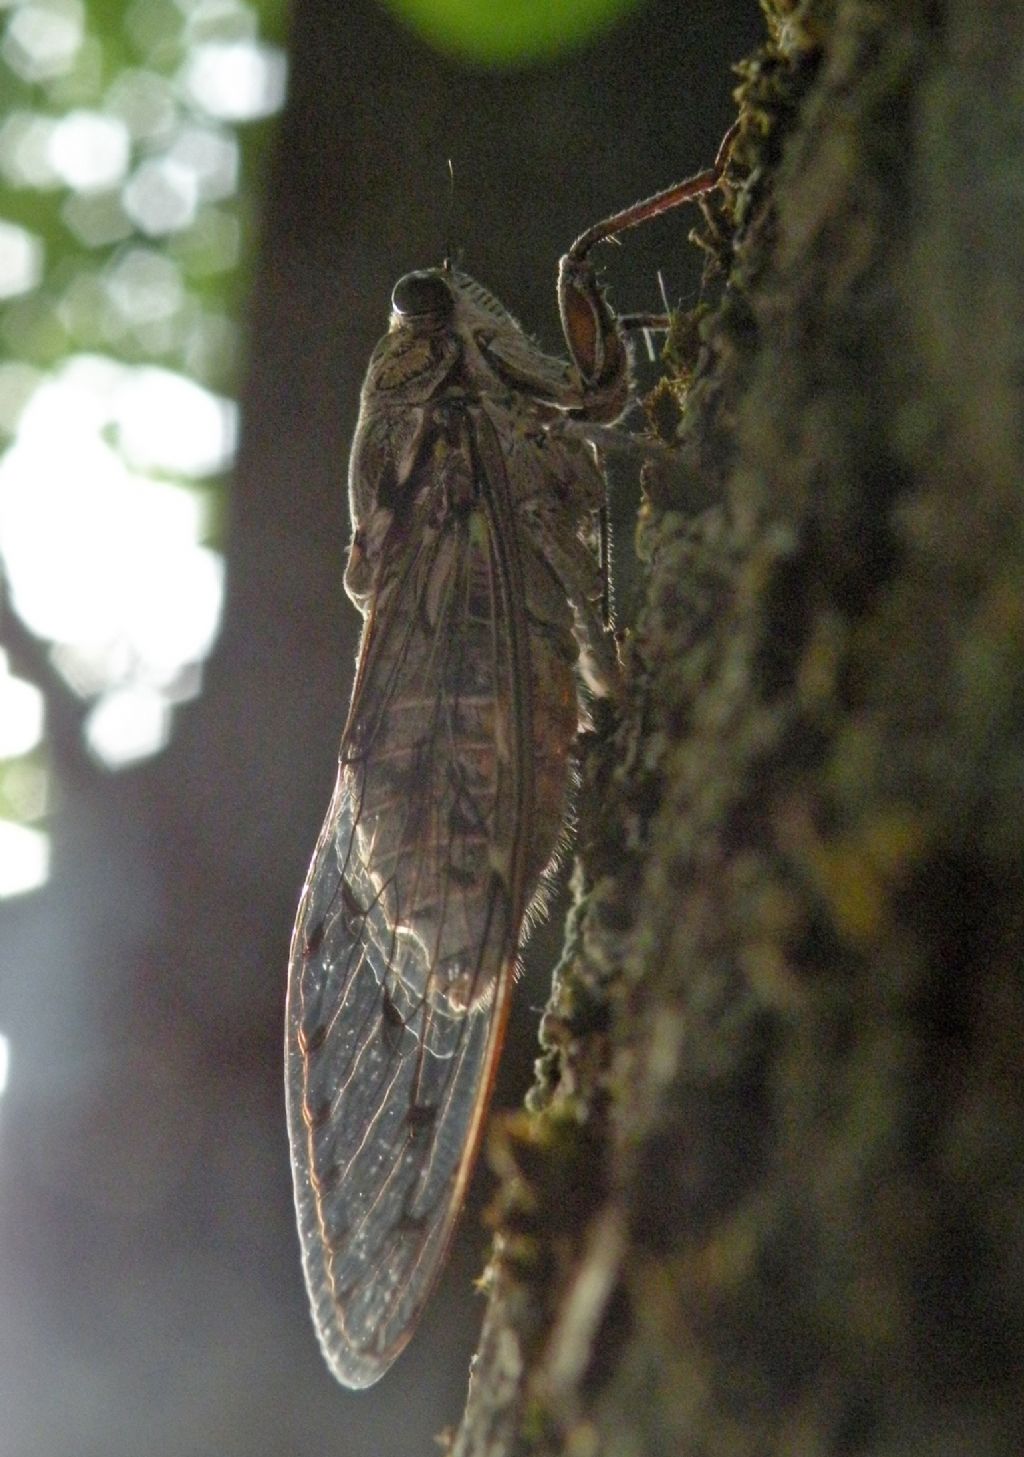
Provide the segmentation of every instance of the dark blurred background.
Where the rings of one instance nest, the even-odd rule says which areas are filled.
[[[558,256],[586,224],[709,163],[730,117],[731,64],[757,44],[761,25],[756,0],[652,0],[588,41],[554,58],[503,69],[443,57],[370,0],[304,0],[290,18],[287,104],[248,152],[238,202],[243,238],[260,240],[244,302],[221,304],[243,327],[242,431],[233,479],[210,513],[209,539],[226,557],[226,600],[219,638],[197,687],[178,692],[168,746],[113,767],[84,740],[90,699],[58,672],[44,636],[18,618],[8,580],[0,630],[11,670],[43,692],[48,796],[49,874],[43,885],[0,901],[0,1030],[10,1055],[0,1107],[0,1457],[259,1457],[278,1453],[429,1454],[437,1430],[458,1420],[483,1304],[472,1288],[487,1255],[480,1219],[489,1174],[479,1170],[446,1274],[411,1347],[377,1388],[349,1396],[330,1379],[315,1344],[299,1268],[283,1121],[281,1032],[288,940],[297,897],[327,800],[351,679],[357,621],[340,588],[348,533],[344,485],[348,447],[367,356],[385,326],[391,285],[406,270],[439,262],[449,233],[466,269],[488,285],[548,349],[560,348],[554,285]],[[659,308],[658,268],[671,301],[695,302],[701,255],[681,246],[693,218],[671,214],[605,251],[614,300],[623,308]],[[528,1087],[538,1017],[560,936],[557,922],[531,944],[495,1103],[514,1107]],[[75,14],[75,6],[28,0],[0,11]],[[186,588],[163,602],[171,625],[191,607]],[[3,335],[7,362],[18,367],[19,314]],[[227,399],[231,371],[194,374]],[[83,591],[103,584],[82,543]],[[632,466],[619,467],[628,523]],[[55,544],[68,525],[56,511],[49,525]],[[128,245],[114,236],[105,268]],[[177,6],[195,25],[201,2]],[[125,23],[139,24],[140,6],[124,6]]]

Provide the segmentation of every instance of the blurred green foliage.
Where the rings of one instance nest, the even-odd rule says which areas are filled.
[[[284,0],[0,0],[0,639],[12,640],[23,627],[48,653],[50,666],[89,707],[85,741],[112,768],[160,751],[176,705],[199,691],[203,661],[216,634],[223,596],[221,546],[224,493],[236,440],[241,301],[248,283],[265,149],[285,95]],[[0,833],[46,817],[45,733],[15,723],[14,707],[26,703],[25,662],[0,662],[0,704],[8,702],[6,733],[0,722]],[[0,844],[0,896],[6,893]]]
[[[509,65],[548,58],[581,43],[639,5],[642,0],[489,0],[396,0],[382,1],[436,48],[459,59],[492,65]]]
[[[46,370],[77,349],[103,350],[127,361],[159,362],[217,389],[230,391],[236,366],[234,318],[245,279],[255,179],[268,130],[261,118],[210,113],[190,88],[190,68],[215,47],[263,46],[281,36],[284,0],[33,0],[0,0],[0,218],[23,228],[42,246],[43,268],[39,285],[1,302],[0,354]],[[160,164],[191,143],[192,150],[219,147],[220,170],[236,174],[216,186],[197,160],[187,187],[198,185],[198,198],[181,226],[150,221],[124,204],[133,178],[149,162]],[[124,177],[75,184],[54,160],[74,118],[123,125],[130,151]],[[133,265],[119,290],[116,270],[128,256]],[[0,429],[11,424],[9,401]],[[132,294],[136,308],[122,308]]]

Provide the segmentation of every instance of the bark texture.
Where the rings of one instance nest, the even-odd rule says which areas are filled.
[[[1021,506],[1024,183],[1024,13],[1018,5],[952,0],[764,0],[768,41],[742,68],[731,188],[706,236],[727,278],[698,324],[692,366],[659,390],[654,415],[679,444],[672,466],[650,470],[637,544],[646,568],[645,602],[624,646],[631,691],[623,715],[598,725],[584,752],[577,907],[543,1029],[545,1051],[528,1111],[498,1128],[491,1150],[501,1178],[489,1309],[462,1427],[450,1442],[458,1457],[733,1457],[757,1454],[1012,1454],[1024,1429],[1024,985],[1022,981],[1024,745],[1024,513]]]

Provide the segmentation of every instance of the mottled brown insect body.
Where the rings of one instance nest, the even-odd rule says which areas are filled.
[[[417,952],[394,963],[409,992],[460,1013],[490,1000],[501,964],[480,955],[481,927],[498,912],[491,899],[497,891],[505,915],[520,916],[553,854],[565,821],[569,754],[578,719],[572,613],[564,595],[517,515],[513,479],[528,486],[527,501],[559,486],[542,471],[529,481],[516,442],[531,412],[520,408],[518,420],[496,403],[468,399],[465,359],[446,350],[418,350],[399,336],[397,359],[386,356],[381,373],[399,391],[405,383],[400,365],[414,366],[417,386],[425,379],[421,361],[440,355],[452,371],[433,383],[443,397],[424,406],[408,474],[394,485],[384,543],[402,559],[405,541],[412,542],[402,583],[380,580],[374,606],[380,638],[349,727],[343,783],[357,806],[357,849],[391,925]],[[557,465],[590,469],[597,492],[601,486],[586,442],[572,440],[568,450],[583,461],[565,461],[558,450],[546,452]],[[378,442],[381,419],[379,377],[361,429]],[[417,608],[400,622],[391,623],[389,601],[397,590]],[[492,473],[481,490],[481,464],[490,452]],[[518,601],[504,600],[515,581]]]
[[[349,472],[353,540],[344,584],[366,620],[335,790],[311,865],[293,936],[288,991],[286,1093],[302,1256],[317,1330],[329,1365],[342,1382],[358,1388],[378,1379],[406,1343],[438,1272],[474,1161],[503,1036],[524,920],[564,835],[581,680],[592,694],[615,692],[618,671],[613,641],[601,609],[605,585],[596,547],[606,488],[586,422],[616,418],[629,397],[624,335],[595,282],[588,249],[600,238],[715,185],[717,168],[585,234],[561,263],[560,302],[572,361],[544,356],[490,293],[449,267],[406,275],[394,288],[390,329],[375,349],[365,381]]]

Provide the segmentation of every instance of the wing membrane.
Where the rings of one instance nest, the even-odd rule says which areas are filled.
[[[333,1371],[349,1386],[367,1386],[385,1371],[410,1336],[441,1262],[471,1169],[503,1032],[524,900],[525,822],[530,800],[528,648],[514,525],[501,455],[487,421],[467,408],[447,427],[453,473],[423,480],[412,516],[395,526],[385,543],[363,639],[356,688],[342,744],[337,784],[307,879],[292,943],[288,1003],[287,1101],[303,1261],[320,1342]],[[451,505],[460,460],[474,478],[456,510]]]

